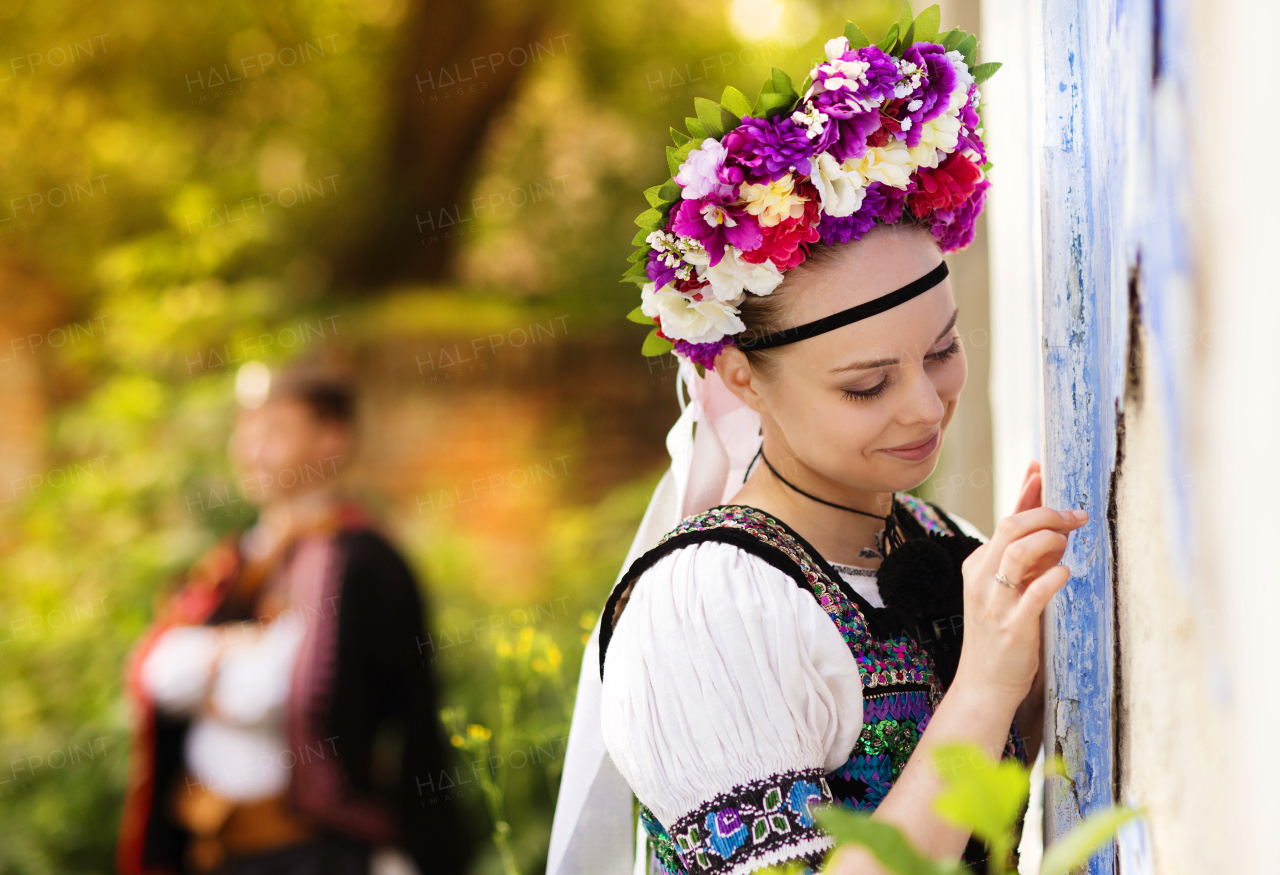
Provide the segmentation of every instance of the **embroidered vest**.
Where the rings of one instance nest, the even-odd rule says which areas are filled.
[[[813,832],[812,804],[836,802],[850,809],[872,811],[880,804],[906,765],[944,692],[912,618],[891,609],[875,609],[853,591],[807,542],[784,523],[755,508],[727,504],[687,518],[630,567],[606,604],[600,637],[601,676],[612,631],[637,579],[661,558],[682,547],[710,540],[736,545],[785,572],[813,596],[835,624],[855,658],[863,686],[864,714],[861,732],[846,762],[829,774],[816,769],[777,776],[717,797],[673,824],[662,825],[643,804],[640,813],[660,875],[719,875],[750,861],[778,862],[803,856],[816,868],[830,843],[818,837],[796,843],[796,832]],[[900,492],[896,498],[927,533],[960,534],[954,523],[932,505]],[[1014,732],[1004,754],[1027,759]],[[971,841],[965,862],[983,861],[982,847]]]

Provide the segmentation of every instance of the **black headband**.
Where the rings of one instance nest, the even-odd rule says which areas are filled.
[[[762,350],[789,344],[816,336],[873,316],[902,304],[937,286],[948,274],[947,263],[943,261],[927,274],[903,287],[870,301],[812,322],[779,331],[754,340],[738,338],[736,342],[737,347],[745,351]]]

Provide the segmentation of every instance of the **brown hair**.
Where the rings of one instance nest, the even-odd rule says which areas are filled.
[[[273,376],[268,401],[297,400],[307,405],[315,417],[322,422],[351,425],[355,423],[357,392],[354,382],[345,370],[310,362],[305,362],[290,366]]]
[[[805,261],[785,273],[783,282],[769,295],[761,296],[748,293],[738,306],[740,318],[746,328],[740,337],[763,337],[793,326],[787,292],[797,276],[803,276],[807,273],[818,273],[830,267],[837,259],[837,255],[849,246],[856,245],[857,240],[830,245],[813,244]],[[751,367],[769,381],[775,377],[782,348],[776,347],[770,349],[742,351]],[[876,225],[871,231],[882,233],[891,230],[928,231],[928,225],[917,219],[904,209],[901,221],[892,225]]]

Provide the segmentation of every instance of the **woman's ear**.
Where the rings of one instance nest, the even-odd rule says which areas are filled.
[[[715,371],[720,377],[725,386],[751,409],[763,415],[768,408],[764,399],[757,390],[760,378],[752,368],[744,353],[736,347],[729,346],[722,350],[717,357],[714,364]]]

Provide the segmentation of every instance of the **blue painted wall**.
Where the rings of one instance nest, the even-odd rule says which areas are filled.
[[[1181,390],[1191,284],[1183,192],[1188,188],[1185,81],[1191,70],[1169,58],[1185,59],[1187,11],[1180,0],[1044,0],[1045,148],[1041,157],[1046,501],[1054,506],[1087,509],[1091,522],[1075,536],[1066,560],[1074,576],[1047,614],[1049,707],[1046,730],[1046,752],[1062,755],[1075,782],[1051,781],[1047,792],[1046,841],[1062,834],[1083,815],[1114,803],[1118,767],[1115,730],[1116,642],[1112,544],[1108,508],[1127,373],[1131,281],[1141,303],[1142,321],[1154,340],[1146,354],[1158,356],[1157,385],[1146,390],[1160,393],[1172,466],[1184,457]],[[1172,470],[1166,487],[1174,527],[1189,525],[1179,479]],[[1103,853],[1090,864],[1090,873],[1114,873],[1114,853]],[[1172,542],[1190,545],[1190,536]]]

